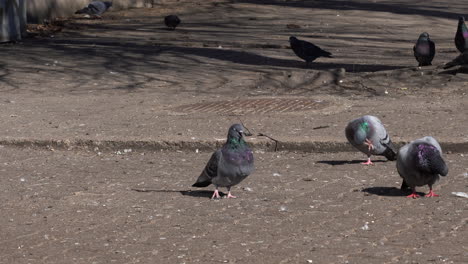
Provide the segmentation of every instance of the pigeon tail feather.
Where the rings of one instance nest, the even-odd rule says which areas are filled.
[[[386,144],[386,148],[383,154],[387,159],[391,161],[395,161],[397,157],[397,150],[395,146],[392,141],[390,141]]]

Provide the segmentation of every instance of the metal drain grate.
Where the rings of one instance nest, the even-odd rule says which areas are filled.
[[[209,113],[232,114],[261,113],[277,112],[281,113],[286,112],[290,112],[314,110],[322,109],[328,106],[328,102],[319,100],[307,99],[275,98],[277,99],[250,99],[244,100],[222,101],[198,103],[194,104],[178,106],[178,107],[171,109],[177,112],[192,113]]]

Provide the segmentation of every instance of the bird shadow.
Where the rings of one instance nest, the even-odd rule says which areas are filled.
[[[205,190],[177,190],[157,189],[137,188],[133,188],[130,190],[137,192],[147,193],[151,192],[158,193],[179,193],[185,196],[197,197],[208,198],[212,199],[211,198],[213,194],[213,191]],[[219,193],[221,197],[228,195],[220,191]]]
[[[363,192],[375,195],[382,196],[389,196],[393,197],[400,196],[406,196],[412,193],[408,190],[401,190],[400,188],[392,187],[368,187],[370,188],[365,188],[360,191]],[[417,194],[424,197],[424,193],[422,193],[418,192]]]
[[[355,164],[358,164],[366,161],[364,160],[324,160],[316,162],[319,163],[326,164],[334,166],[337,165]],[[388,160],[374,160],[373,163],[379,163],[388,162]]]
[[[200,198],[207,198],[211,199],[212,195],[213,195],[213,191],[205,190],[189,190],[185,191],[180,191],[181,194],[185,196],[188,196]],[[222,192],[219,192],[220,196],[222,197],[226,195],[228,195]]]

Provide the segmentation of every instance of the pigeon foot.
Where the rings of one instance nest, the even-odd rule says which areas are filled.
[[[419,197],[421,197],[417,194],[415,193],[417,192],[414,192],[406,197],[415,199]]]
[[[211,198],[212,200],[216,199],[220,199],[221,197],[218,190],[216,189],[213,194]]]
[[[373,161],[372,163],[371,160],[372,159],[368,158],[367,162],[363,162],[360,164],[367,165],[374,165]]]
[[[371,141],[370,140],[366,138],[366,140],[365,140],[364,144],[368,145],[368,150],[370,151],[374,149],[375,148]]]
[[[233,198],[234,199],[238,197],[232,195],[230,191],[229,190],[227,197],[228,198]]]
[[[439,195],[434,193],[431,189],[428,194],[425,195],[425,197],[439,197]]]

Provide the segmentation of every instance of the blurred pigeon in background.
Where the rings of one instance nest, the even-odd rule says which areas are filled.
[[[252,151],[244,140],[245,130],[243,126],[239,124],[234,124],[229,129],[226,142],[222,148],[213,153],[206,166],[197,180],[192,186],[195,187],[205,187],[214,183],[215,189],[212,199],[220,198],[218,187],[227,187],[228,193],[227,198],[237,198],[230,193],[231,187],[239,183],[252,173],[254,169],[254,160]]]
[[[414,55],[419,64],[418,66],[425,66],[432,65],[431,63],[435,55],[435,45],[433,41],[429,39],[429,35],[426,31],[419,36],[419,37],[414,47],[413,46]]]
[[[101,15],[105,12],[112,6],[112,2],[105,1],[107,2],[99,1],[92,1],[88,6],[76,11],[75,14],[87,14],[91,16],[98,17],[100,18],[100,14]]]
[[[396,159],[396,149],[391,140],[385,128],[379,119],[374,116],[367,115],[362,117],[355,119],[348,123],[345,129],[345,135],[349,142],[356,148],[368,156],[368,161],[361,164],[369,165],[372,164],[370,157],[372,155],[384,155],[387,159],[392,161]]]
[[[454,40],[457,49],[462,53],[466,50],[468,50],[468,29],[465,23],[465,18],[462,16],[460,16]]]
[[[403,179],[401,189],[404,190],[411,187],[412,193],[407,197],[416,198],[420,196],[416,193],[416,186],[428,185],[430,190],[426,197],[433,197],[440,196],[433,192],[432,187],[435,182],[439,180],[439,176],[446,176],[448,173],[448,167],[442,157],[442,151],[438,142],[432,137],[423,137],[423,138],[415,140],[404,146],[398,151],[397,166],[398,172]]]
[[[169,15],[164,18],[164,22],[167,27],[173,30],[179,25],[181,21],[177,15]]]
[[[291,48],[298,57],[306,61],[306,66],[309,66],[310,63],[319,57],[324,57],[333,58],[331,53],[326,51],[315,45],[311,43],[306,41],[300,40],[293,36],[292,35],[289,39]]]

